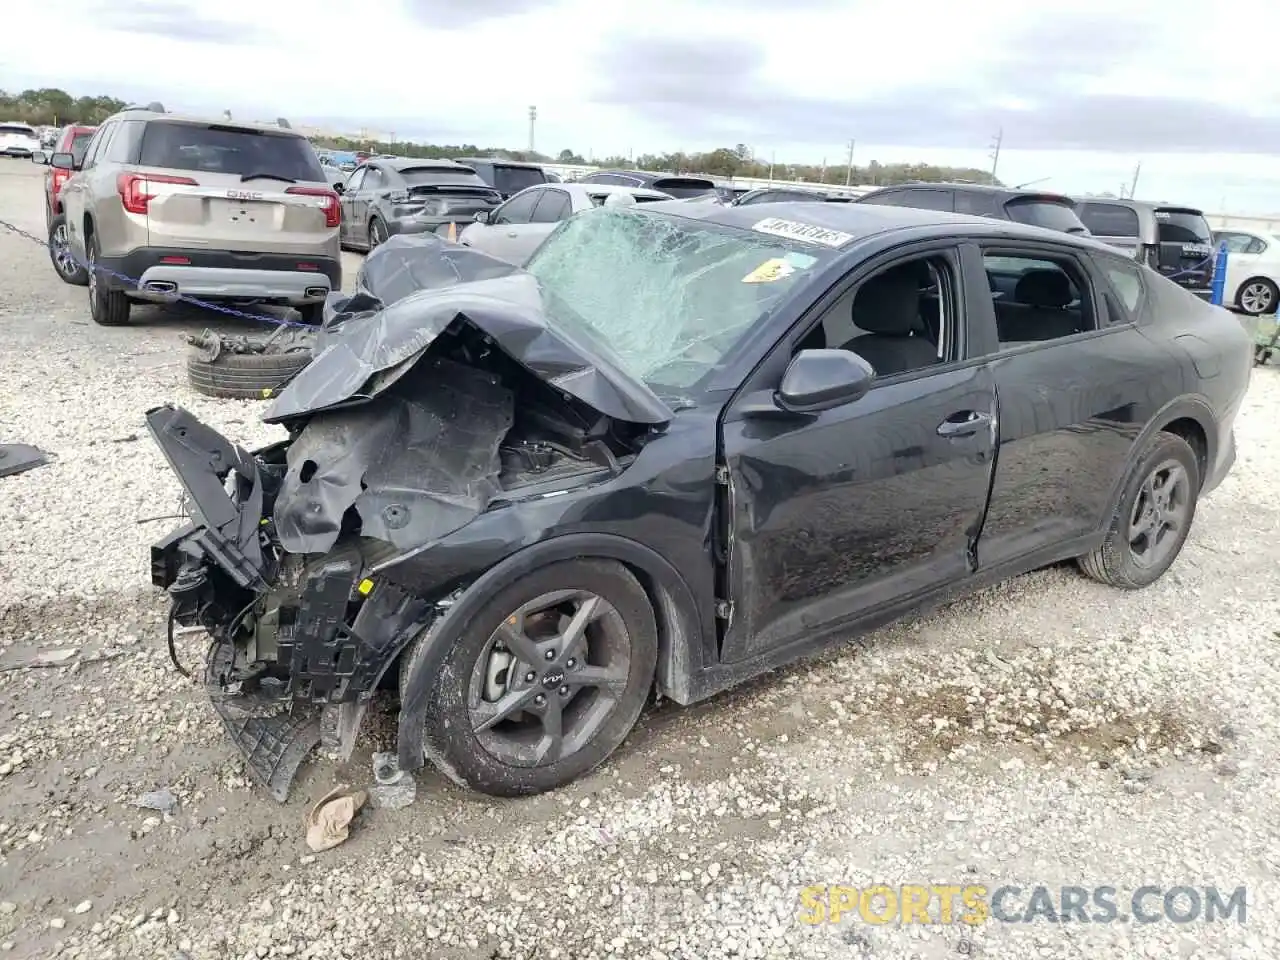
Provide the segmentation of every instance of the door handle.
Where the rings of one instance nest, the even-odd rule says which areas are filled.
[[[969,437],[988,427],[992,421],[992,417],[989,413],[971,411],[956,414],[939,424],[936,431],[939,436],[950,439]]]
[[[518,232],[514,231],[510,231],[506,234],[508,238],[518,238]]]

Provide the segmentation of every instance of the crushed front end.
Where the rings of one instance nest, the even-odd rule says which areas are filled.
[[[283,547],[273,516],[288,474],[288,441],[251,454],[234,445],[182,409],[164,405],[147,413],[148,426],[184,486],[191,521],[152,547],[152,579],[172,600],[169,624],[171,649],[175,627],[203,627],[212,639],[203,679],[212,702],[253,774],[279,802],[285,800],[300,763],[323,739],[349,753],[364,709],[388,666],[433,616],[433,605],[382,579],[375,584],[365,573],[386,551],[385,543],[358,537],[319,554],[291,553]]]
[[[203,678],[214,705],[258,780],[283,802],[302,759],[321,742],[349,756],[365,709],[402,652],[434,622],[463,584],[397,580],[391,568],[442,542],[492,508],[514,508],[550,485],[556,493],[608,479],[626,467],[651,427],[668,421],[672,413],[646,386],[546,322],[540,286],[533,277],[468,248],[397,236],[366,259],[354,297],[331,296],[314,359],[280,392],[263,420],[286,428],[288,439],[249,453],[181,408],[165,405],[147,412],[146,424],[184,489],[189,522],[152,547],[152,581],[171,596],[170,648],[175,628],[202,628],[212,640]]]

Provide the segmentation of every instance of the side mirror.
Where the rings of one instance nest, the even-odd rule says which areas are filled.
[[[51,154],[50,163],[54,168],[66,170],[70,171],[75,169],[74,156],[68,152],[59,152]]]
[[[334,192],[340,195],[345,192],[345,186],[341,181],[337,181],[332,184],[332,188]]]
[[[48,165],[49,159],[43,151],[34,151],[31,155],[31,162],[42,165]]]
[[[811,413],[826,410],[858,400],[868,392],[876,375],[872,366],[860,356],[850,351],[838,349],[804,349],[793,358],[786,370],[775,396],[776,403],[784,411],[795,413]]]
[[[487,224],[489,221],[489,211],[479,211],[474,214],[474,220],[476,223]]]

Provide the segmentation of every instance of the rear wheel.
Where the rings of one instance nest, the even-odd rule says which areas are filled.
[[[1078,559],[1079,566],[1091,578],[1120,588],[1135,589],[1150,585],[1165,573],[1177,558],[1188,535],[1195,515],[1201,481],[1199,464],[1195,453],[1183,437],[1161,431],[1152,439],[1132,469],[1103,543],[1098,549]]]
[[[111,289],[98,266],[98,242],[95,234],[89,233],[87,245],[87,282],[91,316],[95,323],[106,326],[123,326],[129,322],[131,303],[123,291]]]
[[[1243,283],[1237,297],[1237,303],[1244,312],[1254,316],[1275,313],[1277,305],[1280,300],[1280,293],[1275,282],[1267,278],[1253,278]]]
[[[545,566],[497,591],[471,620],[433,679],[424,723],[424,744],[427,756],[460,784],[500,797],[539,793],[566,784],[596,767],[618,747],[634,725],[651,689],[657,660],[657,634],[654,614],[643,587],[629,571],[612,560],[576,559]],[[414,681],[414,657],[407,656],[402,684]]]
[[[89,274],[86,268],[77,261],[70,248],[68,231],[65,214],[58,214],[49,221],[48,234],[48,242],[51,260],[58,275],[64,282],[72,285],[87,286],[89,281]]]
[[[368,251],[372,252],[375,248],[386,240],[388,235],[388,231],[385,223],[379,217],[375,217],[370,220],[368,231]]]

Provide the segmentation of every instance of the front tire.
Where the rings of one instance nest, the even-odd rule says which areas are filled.
[[[1251,316],[1274,314],[1280,298],[1280,290],[1272,280],[1262,277],[1256,277],[1248,280],[1241,285],[1237,298],[1237,303],[1241,310]]]
[[[91,233],[87,242],[88,264],[88,275],[87,282],[91,316],[95,323],[104,326],[123,326],[128,324],[130,315],[131,303],[123,291],[110,289],[98,266],[99,247],[96,235]]]
[[[1194,451],[1182,437],[1162,431],[1153,437],[1131,470],[1102,546],[1077,560],[1082,571],[1091,578],[1122,589],[1138,589],[1152,584],[1167,571],[1180,553],[1194,519],[1201,482],[1199,462]]]
[[[425,715],[424,753],[458,783],[494,796],[520,796],[544,792],[571,782],[599,765],[623,742],[638,718],[653,684],[658,648],[655,615],[642,585],[623,565],[603,559],[572,559],[542,567],[497,591],[468,623],[434,677]],[[402,686],[415,681],[413,656],[406,655]]]
[[[59,214],[49,219],[48,230],[48,242],[51,261],[59,277],[66,283],[77,286],[87,286],[89,282],[89,274],[87,269],[75,259],[70,247],[65,214]]]

